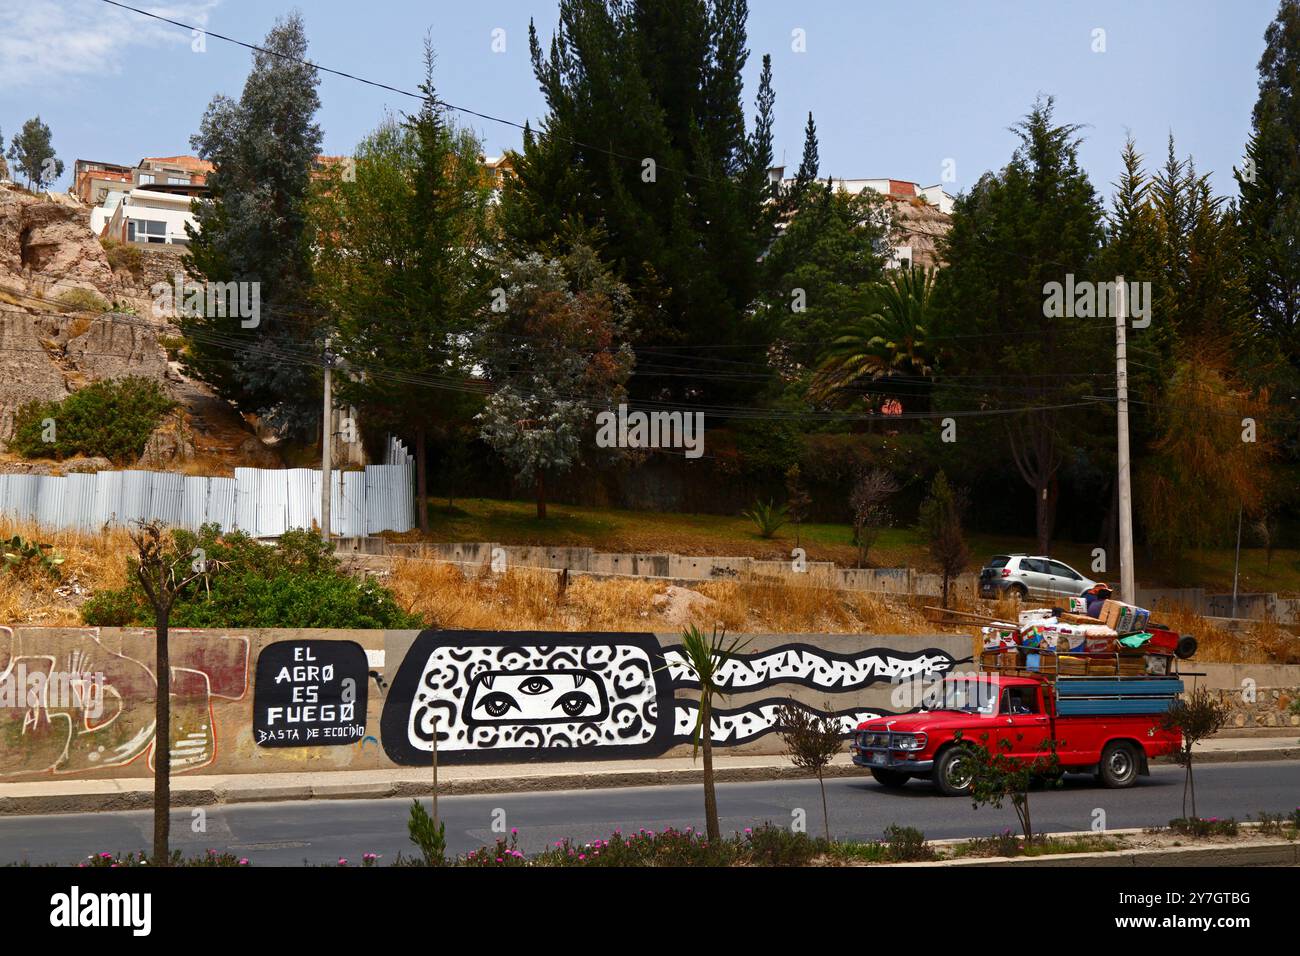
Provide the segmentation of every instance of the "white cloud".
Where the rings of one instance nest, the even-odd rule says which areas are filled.
[[[75,82],[120,72],[129,54],[143,48],[171,45],[190,45],[191,35],[181,28],[96,0],[0,0],[0,89],[7,91]],[[167,4],[132,3],[144,10],[202,28],[208,24],[209,13],[221,0],[184,0]]]

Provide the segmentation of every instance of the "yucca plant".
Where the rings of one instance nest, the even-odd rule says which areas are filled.
[[[720,839],[720,833],[712,761],[711,715],[715,698],[725,697],[718,681],[727,661],[749,642],[734,638],[728,643],[725,629],[714,628],[710,636],[706,636],[693,624],[682,630],[682,656],[692,678],[698,681],[700,696],[696,722],[692,736],[694,758],[703,750],[706,829],[708,840],[712,843]]]
[[[65,558],[54,551],[52,545],[27,540],[18,535],[14,535],[9,539],[0,543],[0,571],[7,570],[16,572],[28,567],[38,567],[56,579],[60,576],[59,566],[64,562]]]
[[[762,538],[769,539],[775,535],[776,531],[786,523],[788,513],[786,506],[775,506],[770,499],[767,503],[756,501],[751,509],[742,514],[754,523]]]

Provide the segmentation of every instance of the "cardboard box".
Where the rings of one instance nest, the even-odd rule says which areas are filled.
[[[1116,637],[1112,636],[1089,636],[1085,638],[1085,652],[1089,654],[1114,654],[1116,647]]]
[[[1085,672],[1089,675],[1097,675],[1101,676],[1110,675],[1116,675],[1118,671],[1117,665],[1114,659],[1100,658],[1102,659],[1088,659]]]
[[[1087,616],[1088,612],[1087,599],[1081,596],[1076,597],[1068,597],[1065,611],[1073,615],[1080,615]]]
[[[1057,659],[1058,661],[1058,671],[1061,674],[1072,675],[1085,675],[1087,672],[1087,667],[1084,659],[1066,655],[1059,655]]]
[[[1121,634],[1141,630],[1149,618],[1149,612],[1136,606],[1113,600],[1107,600],[1103,606],[1101,616],[1103,623]]]

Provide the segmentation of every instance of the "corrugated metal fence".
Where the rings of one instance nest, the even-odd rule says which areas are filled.
[[[321,479],[320,470],[236,468],[234,478],[198,477],[143,471],[104,472],[61,476],[0,474],[0,515],[50,528],[77,528],[93,532],[107,525],[125,526],[136,520],[158,520],[168,525],[196,530],[204,523],[215,523],[227,530],[240,529],[255,537],[275,537],[292,528],[309,528],[320,523]],[[399,440],[389,439],[386,464],[366,466],[364,471],[331,471],[331,533],[346,537],[363,536],[381,531],[408,531],[414,527],[413,460]]]

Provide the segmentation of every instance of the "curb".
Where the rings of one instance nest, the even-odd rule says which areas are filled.
[[[704,780],[702,767],[675,769],[615,770],[520,776],[504,774],[473,778],[451,778],[440,781],[439,796],[458,796],[700,784]],[[431,785],[424,781],[399,780],[391,782],[349,782],[268,786],[183,786],[172,790],[171,807],[180,808],[262,802],[314,800],[352,800],[428,797]],[[113,786],[98,791],[0,796],[0,816],[147,810],[153,806],[152,783],[146,779],[141,787],[119,788],[114,781],[105,781]],[[715,780],[719,783],[757,782],[812,779],[810,775],[789,765],[773,766],[716,767]],[[1300,760],[1300,746],[1257,750],[1207,752],[1196,756],[1196,764],[1289,760]],[[846,763],[829,766],[824,773],[825,778],[867,777],[866,771]],[[1151,762],[1172,765],[1171,758],[1157,758]],[[199,783],[201,778],[189,777],[184,784]]]
[[[926,867],[1013,867],[1025,866],[1070,867],[1195,867],[1300,866],[1300,843],[1279,840],[1242,846],[1195,846],[1124,850],[1009,858],[1004,857],[883,864],[872,864],[873,868],[878,866],[907,868]]]

